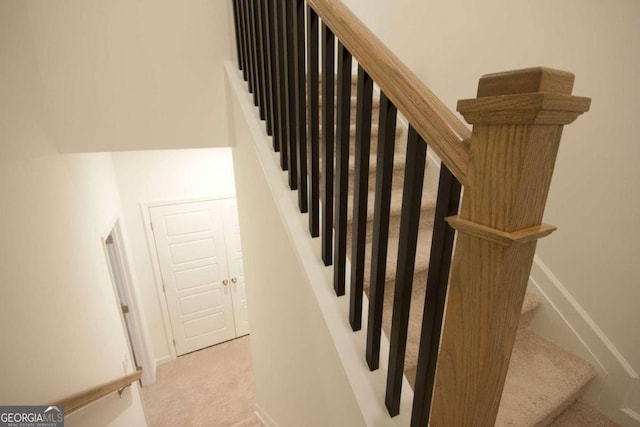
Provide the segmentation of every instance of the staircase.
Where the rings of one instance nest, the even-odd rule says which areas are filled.
[[[399,416],[405,375],[414,387],[410,423],[412,427],[462,425],[547,425],[571,403],[594,375],[593,368],[527,330],[527,322],[539,302],[525,294],[538,240],[551,234],[556,227],[541,223],[563,127],[590,109],[591,99],[572,95],[574,76],[569,72],[540,67],[484,75],[478,82],[477,98],[458,101],[457,110],[464,118],[463,122],[339,0],[233,0],[239,66],[279,157],[281,170],[287,170],[289,188],[297,191],[299,213],[309,213],[309,238],[320,238],[323,265],[333,265],[333,287],[338,298],[345,294],[345,279],[350,281],[348,315],[350,328],[356,333],[367,322],[365,358],[370,369],[378,369],[381,328],[390,337],[384,404],[390,417]],[[429,151],[442,159],[439,177],[435,182],[424,168]],[[369,313],[362,313],[363,292],[370,294]],[[379,101],[371,95],[374,83],[381,89]],[[345,274],[347,253],[351,262],[351,275]],[[325,88],[319,89],[320,73],[326,77]],[[357,79],[351,78],[354,62],[358,67]],[[331,87],[337,69],[337,90]],[[320,161],[324,178],[318,179]]]
[[[527,294],[522,308],[518,334],[512,355],[497,420],[496,426],[547,426],[566,409],[573,404],[596,373],[591,365],[541,337],[527,327],[541,301],[535,294]],[[433,183],[425,182],[416,260],[405,364],[405,375],[413,388],[416,372],[421,320],[423,310],[436,195]],[[402,136],[406,130],[400,122],[396,131],[396,151],[394,167],[389,242],[389,257],[387,261],[383,326],[386,336],[390,334],[398,244],[398,236],[405,160]],[[368,292],[371,264],[374,190],[375,186],[378,104],[377,99],[374,103],[369,184],[370,191],[367,220],[367,239],[365,273],[365,292]],[[350,227],[353,220],[352,200],[353,192],[354,155],[351,147],[350,164],[348,222]],[[352,79],[352,105],[355,105],[356,75]],[[351,252],[351,233],[348,233],[348,257]],[[352,129],[355,129],[355,111],[351,111]],[[352,146],[355,132],[351,132]]]

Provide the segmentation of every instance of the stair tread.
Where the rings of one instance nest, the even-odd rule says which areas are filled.
[[[379,127],[377,123],[372,122],[371,127],[371,136],[373,137],[378,135],[379,133]],[[349,128],[349,133],[350,137],[355,137],[356,133],[356,124],[352,123]],[[396,127],[395,132],[396,138],[402,135],[402,128],[400,127]],[[321,124],[319,127],[319,134],[322,135],[323,128]]]
[[[400,215],[402,206],[402,188],[392,189],[392,194],[390,208],[390,216],[392,217]],[[436,194],[429,192],[424,192],[421,203],[421,209],[423,212],[435,210],[436,198]],[[373,222],[375,198],[375,190],[368,191],[367,216],[367,221]],[[348,199],[347,222],[348,224],[352,224],[353,220],[353,201],[354,195],[349,193]],[[422,216],[421,219],[426,217]]]
[[[495,426],[542,426],[547,425],[568,407],[573,404],[583,389],[596,374],[594,368],[588,363],[538,335],[529,329],[519,330],[512,354]],[[405,371],[407,376],[413,387],[416,368],[415,364]]]
[[[422,229],[417,242],[416,255],[414,267],[414,275],[424,272],[428,269],[431,244],[431,232],[424,232]],[[388,244],[387,263],[386,268],[385,281],[388,282],[394,280],[397,272],[397,262],[398,250],[400,239],[398,233],[390,233]],[[367,287],[370,280],[371,262],[371,249],[372,243],[367,242],[367,255],[365,259],[365,280]]]
[[[378,109],[379,111],[380,101],[379,97],[374,94],[372,97],[372,109],[377,111]],[[355,109],[357,105],[357,96],[355,92],[352,92],[350,99],[350,105],[351,109]],[[319,106],[321,108],[323,104],[322,96],[322,93],[320,91]],[[354,115],[352,113],[350,118],[354,119]],[[335,105],[335,100],[336,98],[334,96],[334,107]]]
[[[405,370],[407,378],[413,387],[415,376],[415,372],[417,365],[417,351],[418,353],[420,327],[424,301],[424,291],[426,287],[426,271],[416,274],[416,279],[414,279],[414,288],[412,294],[412,299],[410,315],[410,324],[408,334],[408,342],[405,363]],[[534,310],[539,306],[534,302],[539,300],[535,294],[530,293],[526,293],[521,311],[521,317]],[[384,327],[385,333],[389,338],[391,313],[393,300],[392,293],[387,294],[385,291],[385,304],[384,308],[388,317],[387,322]]]
[[[535,294],[530,292],[526,292],[525,296],[521,311],[521,316],[527,313],[535,311],[541,304],[541,299]]]
[[[534,311],[542,304],[542,299],[537,295],[533,293],[530,293],[528,298],[525,298],[522,309],[521,316],[519,322],[519,327],[522,329],[528,327],[532,320]]]
[[[394,170],[404,170],[406,163],[406,155],[399,153],[394,153],[394,159],[393,166]],[[377,167],[377,154],[373,152],[370,156],[370,162],[369,166],[370,172],[376,171]],[[355,157],[352,153],[349,157],[349,172],[352,174],[355,170]],[[320,156],[319,161],[321,167],[324,159]]]
[[[579,400],[575,402],[550,424],[549,427],[581,427],[585,426],[594,427],[618,427],[618,425],[609,419],[595,408],[584,402]]]
[[[394,158],[393,165],[394,171],[400,170],[404,170],[406,162],[406,155],[397,153],[394,153]],[[377,171],[377,154],[374,153],[370,155],[370,163],[369,167],[371,172]],[[349,170],[352,174],[355,170],[355,156],[349,156]]]
[[[527,293],[524,300],[521,312],[521,315],[524,315],[534,311],[542,304],[542,300],[537,294],[531,293]]]
[[[514,346],[497,419],[495,426],[546,425],[574,402],[584,387],[596,374],[594,368],[588,363],[538,335],[530,330],[526,329],[519,332]]]

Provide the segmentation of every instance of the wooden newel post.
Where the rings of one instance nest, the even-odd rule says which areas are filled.
[[[483,76],[480,80],[477,99],[459,101],[458,110],[473,127],[470,162],[460,215],[446,219],[458,232],[451,272],[446,316],[443,329],[430,424],[437,427],[464,426],[494,426],[497,415],[537,241],[552,232],[555,228],[541,223],[563,126],[572,122],[590,107],[590,99],[571,96],[574,78],[570,73],[542,68],[537,68]]]

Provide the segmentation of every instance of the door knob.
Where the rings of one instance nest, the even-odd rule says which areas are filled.
[[[225,279],[222,281],[223,285],[227,286],[229,282],[227,281],[229,280]]]
[[[235,284],[236,282],[237,284],[237,277],[236,279],[235,277],[231,279],[231,282]]]

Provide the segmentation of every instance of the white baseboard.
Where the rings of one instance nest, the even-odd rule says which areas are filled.
[[[260,405],[256,405],[256,409],[255,413],[257,417],[258,417],[262,425],[266,427],[277,427],[277,425],[275,421],[268,415]]]
[[[583,399],[597,408],[614,421],[623,426],[640,426],[640,398],[640,383],[639,376],[614,345],[578,302],[536,255],[532,268],[529,285],[529,290],[541,296],[545,302],[534,317],[530,327],[541,335],[591,363],[598,370],[598,376],[588,387]]]
[[[637,422],[638,423],[640,423],[640,414],[629,408],[623,408],[621,411],[630,418]]]
[[[159,366],[165,363],[169,362],[174,359],[169,355],[166,355],[166,356],[156,359],[156,366]]]

